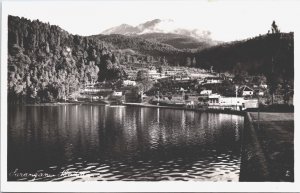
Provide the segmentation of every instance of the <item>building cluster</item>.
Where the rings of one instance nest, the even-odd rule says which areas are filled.
[[[208,106],[209,108],[218,109],[225,109],[238,110],[242,110],[249,109],[258,108],[258,99],[246,99],[243,97],[228,97],[222,96],[219,94],[212,94],[208,95]]]
[[[147,75],[150,80],[156,81],[161,79],[170,78],[171,78],[175,80],[187,80],[198,79],[202,77],[203,77],[203,72],[192,72],[186,68],[184,67],[165,67],[167,68],[162,67],[158,68],[154,66],[151,66],[147,68],[145,67],[141,67],[137,70],[135,70],[130,68],[125,70],[127,75],[128,80],[136,80],[138,71],[143,71],[147,72]],[[200,70],[198,69],[198,71],[202,71]]]
[[[206,98],[207,103],[209,108],[218,109],[225,109],[242,110],[249,109],[258,108],[259,104],[259,99],[253,97],[255,92],[256,91],[248,86],[244,85],[240,87],[236,86],[236,96],[234,97],[227,97],[217,93],[213,93],[212,90],[203,90],[200,92],[200,96]],[[220,80],[216,78],[213,82],[215,83],[215,81]],[[209,83],[211,80],[211,78],[209,78]],[[265,93],[261,93],[259,94],[263,94]]]
[[[251,108],[258,108],[258,101],[257,96],[264,97],[265,91],[260,89],[268,86],[264,85],[236,85],[236,90],[231,93],[234,97],[230,97],[222,96],[222,92],[218,93],[214,88],[216,86],[226,81],[233,83],[233,75],[224,73],[220,74],[208,73],[199,69],[181,67],[163,68],[151,67],[147,68],[135,70],[130,69],[126,72],[128,77],[120,82],[122,83],[116,88],[115,85],[103,83],[90,83],[85,85],[80,91],[82,95],[95,97],[96,96],[104,98],[106,97],[112,99],[121,98],[128,102],[139,102],[144,101],[143,99],[148,97],[144,93],[140,94],[140,90],[138,88],[142,82],[137,81],[137,72],[141,70],[146,73],[148,80],[155,82],[167,80],[172,80],[176,82],[175,87],[169,87],[167,86],[160,88],[162,92],[165,87],[171,88],[165,93],[165,97],[160,102],[166,101],[168,105],[174,103],[183,104],[190,107],[203,106],[216,109],[226,109],[243,110]],[[198,85],[198,88],[205,88],[197,91],[195,85]],[[156,96],[156,92],[154,95],[148,96],[149,99]]]

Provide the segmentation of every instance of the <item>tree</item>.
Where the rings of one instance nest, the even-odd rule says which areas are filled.
[[[130,63],[131,61],[131,56],[130,55],[126,55],[126,63]]]
[[[119,65],[119,61],[118,57],[114,54],[112,54],[112,59],[111,60],[113,64],[115,64]]]
[[[164,66],[168,65],[168,63],[165,57],[165,55],[162,59],[162,65],[164,65]]]
[[[278,77],[276,74],[272,73],[270,73],[267,77],[267,83],[269,87],[269,92],[271,96],[271,101],[273,105],[274,103],[274,95],[279,86],[279,82]]]
[[[132,56],[132,61],[133,63],[137,63],[137,57],[136,56]]]
[[[196,67],[196,58],[194,57],[192,61],[192,66],[195,67]]]
[[[142,81],[147,80],[149,79],[149,75],[148,71],[144,70],[141,70],[137,72],[137,76],[136,80],[138,81]]]
[[[187,100],[189,99],[189,96],[188,95],[184,95],[184,99]]]
[[[273,21],[271,27],[272,33],[280,33],[280,32],[277,25],[276,25],[275,21]]]
[[[190,57],[187,57],[186,60],[186,66],[189,67],[191,66],[192,62]]]

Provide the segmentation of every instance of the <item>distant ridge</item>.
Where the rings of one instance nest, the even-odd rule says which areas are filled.
[[[114,34],[118,34],[130,36],[134,36],[141,37],[147,40],[168,44],[176,48],[181,49],[200,49],[215,45],[220,42],[214,41],[210,38],[210,31],[202,31],[195,29],[192,30],[180,28],[175,26],[173,20],[165,20],[155,19],[138,25],[137,26],[133,26],[126,24],[122,24],[118,26],[114,27],[108,29],[103,31],[102,34],[107,35]]]

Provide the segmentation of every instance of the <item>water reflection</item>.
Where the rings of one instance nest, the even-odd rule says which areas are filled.
[[[123,107],[94,106],[90,105],[70,105],[66,106],[11,106],[8,111],[8,174],[13,171],[33,173],[40,172],[52,175],[33,179],[42,181],[51,180],[68,180],[72,181],[99,180],[167,180],[234,181],[238,180],[240,160],[240,131],[243,127],[243,117],[233,115],[201,113],[181,110]],[[31,177],[21,177],[14,175],[8,175],[8,180],[31,180]]]

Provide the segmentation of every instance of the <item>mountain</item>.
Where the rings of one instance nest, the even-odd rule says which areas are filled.
[[[159,58],[166,58],[169,64],[184,65],[185,65],[186,61],[186,57],[192,55],[192,51],[188,49],[179,49],[172,46],[171,45],[158,42],[154,41],[150,41],[146,39],[142,38],[138,36],[129,36],[117,34],[105,35],[99,34],[101,35],[95,35],[88,37],[90,38],[98,41],[105,42],[111,45],[116,49],[122,50],[126,50],[129,49],[134,51],[135,55],[146,56],[153,56]]]
[[[214,41],[210,38],[210,31],[203,31],[196,29],[188,30],[190,29],[184,29],[179,27],[175,24],[173,20],[165,20],[155,19],[138,25],[136,26],[132,26],[127,24],[123,24],[106,30],[101,33],[107,35],[114,34],[118,34],[130,36],[135,36],[144,38],[144,39],[157,42],[167,44],[179,49],[201,49],[209,47],[217,44],[220,42]]]
[[[172,46],[167,44],[159,43],[161,42],[150,41],[145,39],[138,36],[129,36],[118,34],[105,35],[99,34],[101,35],[94,35],[89,37],[95,39],[102,41],[112,44],[115,48],[121,49],[125,49],[129,48],[143,54],[159,55],[160,54],[177,54],[183,51]]]
[[[137,36],[153,42],[157,42],[170,45],[178,49],[204,49],[218,44],[218,43],[209,39],[204,38],[200,40],[190,36],[177,34],[169,33],[145,33]]]
[[[141,32],[140,31],[137,27],[134,27],[130,25],[126,24],[122,24],[122,25],[108,29],[102,32],[102,34],[108,35],[111,34],[115,34],[130,35],[134,35]]]

